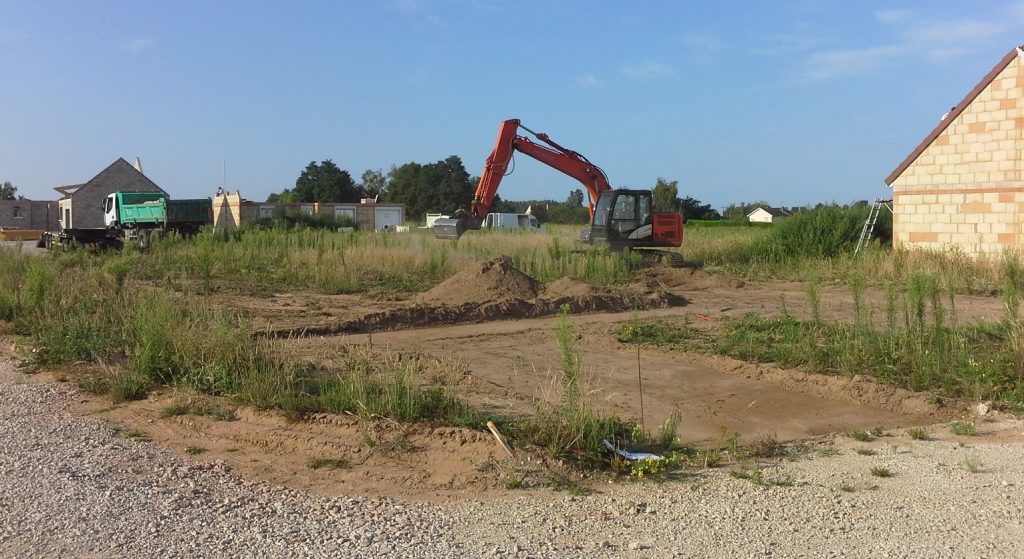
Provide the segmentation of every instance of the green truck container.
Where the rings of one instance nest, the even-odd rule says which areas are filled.
[[[210,199],[190,199],[172,200],[158,192],[118,192],[113,195],[115,199],[117,222],[122,226],[132,226],[143,227],[153,225],[162,225],[172,228],[188,225],[198,227],[212,223],[212,205]]]

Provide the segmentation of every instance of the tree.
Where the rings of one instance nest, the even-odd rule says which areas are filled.
[[[685,197],[677,201],[678,207],[685,220],[698,219],[707,219],[705,215],[717,215],[717,212],[712,208],[710,204],[703,204],[698,200],[691,197]]]
[[[451,213],[458,209],[468,209],[475,189],[475,183],[458,156],[451,156],[444,160],[424,165],[412,162],[399,166],[393,166],[388,175],[388,190],[387,201],[405,204],[409,215],[417,216],[429,212]]]
[[[10,182],[5,180],[0,187],[0,200],[14,200],[19,197],[17,195],[17,187]]]
[[[362,174],[361,181],[361,187],[366,196],[371,197],[378,196],[385,197],[388,189],[387,181],[387,177],[382,173],[380,169],[376,170],[368,169]]]
[[[670,212],[676,210],[678,202],[677,198],[678,194],[678,181],[667,181],[663,178],[659,177],[656,182],[656,184],[652,191],[653,204],[655,212]]]
[[[582,206],[584,202],[584,195],[582,189],[576,189],[571,191],[567,200],[565,204],[571,208],[574,208]]]
[[[734,203],[727,206],[723,213],[725,219],[730,220],[738,221],[746,219],[749,213],[758,207],[770,207],[769,203],[762,201],[758,201],[754,202],[744,202]]]
[[[295,201],[300,203],[321,202],[329,203],[346,202],[358,202],[363,194],[362,190],[356,185],[348,171],[339,168],[332,160],[328,159],[319,164],[312,162],[303,170],[296,182],[293,192],[295,196]]]

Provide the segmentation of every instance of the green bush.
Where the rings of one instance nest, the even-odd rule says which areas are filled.
[[[831,258],[854,250],[870,210],[869,206],[851,206],[845,207],[834,205],[821,207],[811,211],[800,212],[772,226],[771,233],[752,248],[755,254],[772,261],[781,261],[797,258]],[[891,214],[884,210],[880,214],[874,230],[874,238],[886,243],[892,243]]]

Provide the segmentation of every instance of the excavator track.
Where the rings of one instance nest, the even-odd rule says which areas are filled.
[[[658,266],[662,265],[674,268],[683,268],[689,266],[680,253],[666,250],[648,249],[632,249],[636,252],[643,254],[644,258],[644,264],[647,266]]]

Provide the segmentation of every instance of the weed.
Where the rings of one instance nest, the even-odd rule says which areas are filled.
[[[881,437],[885,435],[885,433],[884,429],[880,426],[876,426],[870,430],[870,434],[874,437]]]
[[[852,485],[846,482],[843,482],[839,487],[841,491],[851,493],[856,491],[856,488]]]
[[[675,345],[692,338],[694,334],[688,324],[672,322],[653,322],[634,319],[620,326],[615,337],[621,342],[635,344],[648,344],[660,346],[665,345]]]
[[[769,435],[759,439],[746,447],[748,454],[752,456],[767,458],[781,457],[786,455],[786,447],[778,441],[775,435]]]
[[[135,400],[140,400],[147,397],[151,386],[151,382],[147,377],[128,371],[125,371],[116,373],[110,377],[109,386],[109,390],[113,404]]]
[[[866,431],[862,430],[855,430],[845,433],[848,437],[857,441],[864,442],[869,442],[874,440],[874,436],[870,433]]]
[[[971,473],[979,473],[982,471],[983,463],[975,456],[969,456],[964,459],[964,466],[967,471]]]
[[[677,443],[678,426],[681,420],[681,415],[678,411],[674,411],[659,427],[658,439],[657,441],[659,446],[664,449],[671,449],[675,447]]]
[[[786,475],[780,478],[770,479],[768,483],[774,486],[785,487],[790,487],[795,484],[795,480],[789,475]]]
[[[203,447],[193,446],[188,446],[185,450],[186,453],[190,455],[198,455],[204,453],[209,450]]]
[[[978,436],[979,432],[974,421],[965,420],[963,421],[954,421],[949,424],[950,431],[955,435],[962,436]]]
[[[331,458],[321,457],[319,458],[311,458],[306,463],[306,467],[313,470],[324,469],[338,470],[339,469],[348,469],[351,465],[348,459],[344,458]]]
[[[747,480],[756,485],[763,486],[766,484],[762,469],[755,464],[747,463],[741,464],[740,468],[730,471],[729,474],[734,478]]]
[[[716,449],[712,449],[708,450],[700,451],[696,453],[694,461],[702,467],[705,468],[714,468],[720,466],[722,463],[722,456],[720,451]]]
[[[512,473],[505,476],[501,482],[505,489],[513,490],[525,488],[525,481],[522,477]]]
[[[873,456],[878,453],[874,450],[869,448],[859,447],[854,449],[857,454],[865,456]]]
[[[97,375],[86,375],[77,378],[75,382],[76,386],[81,390],[87,393],[97,395],[107,394],[111,391],[110,380],[104,377]]]
[[[673,453],[663,455],[660,459],[648,458],[631,461],[631,475],[636,478],[647,478],[660,476],[680,466],[683,460],[681,455]]]
[[[820,456],[827,457],[834,457],[842,455],[841,451],[833,446],[823,446],[816,451]]]
[[[888,468],[884,467],[876,467],[871,467],[870,471],[871,475],[877,477],[882,478],[886,478],[893,477],[894,473]]]
[[[912,439],[925,441],[930,440],[931,437],[926,429],[922,427],[914,427],[906,430],[906,434],[912,438]]]
[[[548,476],[548,484],[554,491],[565,491],[573,495],[580,496],[585,496],[589,495],[593,492],[590,488],[583,486],[566,476],[552,471]]]
[[[141,442],[151,442],[152,438],[147,434],[143,432],[131,429],[127,429],[122,431],[121,433],[124,437]]]

